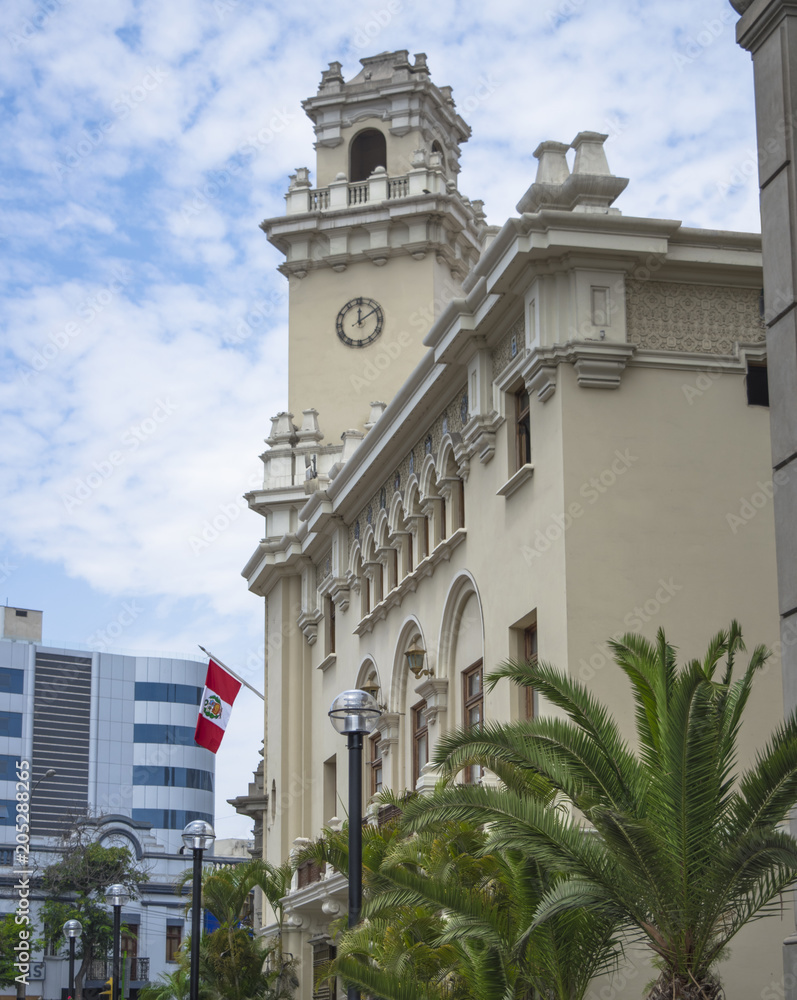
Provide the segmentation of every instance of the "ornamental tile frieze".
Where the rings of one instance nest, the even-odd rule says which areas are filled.
[[[753,343],[765,340],[765,329],[759,315],[759,291],[751,288],[710,286],[649,280],[645,281],[628,279],[626,283],[626,310],[628,341],[643,348],[724,355],[733,355],[736,342]]]
[[[393,470],[362,508],[354,522],[349,526],[349,546],[353,545],[357,538],[356,524],[359,524],[361,534],[368,523],[368,509],[372,510],[372,522],[375,521],[377,512],[381,509],[390,510],[393,495],[397,492],[403,494],[410,476],[419,474],[427,453],[437,457],[441,443],[445,434],[461,434],[464,425],[463,414],[467,419],[467,387],[464,383],[447,407],[440,413],[431,426],[427,428],[407,453],[397,468]]]
[[[512,325],[493,350],[491,354],[493,379],[497,378],[518,355],[525,352],[525,318],[522,314]]]

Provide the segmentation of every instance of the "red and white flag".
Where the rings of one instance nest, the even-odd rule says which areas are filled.
[[[233,703],[242,685],[239,681],[211,659],[209,663],[205,686],[200,704],[198,719],[194,738],[196,743],[216,754],[221,743],[231,712]]]

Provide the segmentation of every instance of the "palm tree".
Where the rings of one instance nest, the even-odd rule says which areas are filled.
[[[756,647],[741,677],[733,679],[735,655],[745,647],[738,623],[714,636],[704,657],[676,667],[676,652],[659,629],[656,645],[633,633],[611,643],[617,663],[631,683],[636,709],[636,749],[629,748],[607,710],[581,685],[547,664],[507,662],[487,679],[492,686],[503,677],[537,689],[568,718],[543,717],[527,722],[452,733],[442,739],[435,760],[451,781],[468,763],[481,762],[504,778],[524,771],[547,780],[567,807],[573,807],[588,821],[541,803],[515,783],[503,788],[444,787],[428,799],[409,802],[404,818],[411,829],[426,830],[441,822],[464,819],[491,824],[490,834],[496,848],[521,853],[568,877],[555,880],[545,891],[532,923],[535,929],[563,914],[593,911],[619,923],[649,945],[662,971],[648,996],[652,999],[715,1000],[722,992],[714,970],[723,950],[745,923],[764,914],[797,879],[797,841],[782,828],[797,800],[797,717],[793,715],[779,726],[746,772],[736,776],[739,731],[754,679],[769,655],[763,647]]]
[[[410,838],[397,826],[385,831],[367,827],[364,847],[365,921],[338,938],[338,955],[330,970],[382,1000],[405,1000],[411,996],[428,1000],[458,1000],[477,996],[482,1000],[528,1000],[542,996],[549,1000],[580,1000],[593,977],[613,965],[616,952],[612,924],[601,915],[584,911],[558,915],[544,925],[530,929],[534,913],[546,889],[556,880],[535,861],[514,851],[494,851],[490,833],[464,822],[442,824],[435,829]],[[348,868],[345,834],[327,831],[327,836],[308,851],[315,860],[329,862],[344,871]]]
[[[200,954],[201,980],[207,985],[211,995],[229,1000],[249,1000],[254,997],[264,1000],[276,1000],[291,996],[296,983],[290,962],[285,962],[282,951],[282,899],[288,892],[292,871],[288,864],[276,868],[260,858],[248,862],[205,871],[202,880],[202,904],[219,922],[219,928],[202,938]],[[247,912],[250,894],[255,886],[261,889],[277,917],[277,934],[265,941],[256,940],[248,923]],[[188,869],[177,883],[180,890],[192,881],[192,872]],[[192,904],[190,897],[187,906]]]

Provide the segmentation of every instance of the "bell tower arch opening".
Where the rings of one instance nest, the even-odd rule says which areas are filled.
[[[367,180],[376,167],[380,166],[386,169],[387,163],[387,150],[385,137],[379,130],[372,128],[366,128],[357,134],[353,139],[350,146],[349,165],[349,179],[352,183]]]

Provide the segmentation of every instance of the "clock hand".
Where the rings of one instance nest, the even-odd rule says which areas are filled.
[[[361,317],[360,322],[360,323],[364,320],[366,319],[372,314],[376,312],[376,308],[372,308],[368,313]]]

